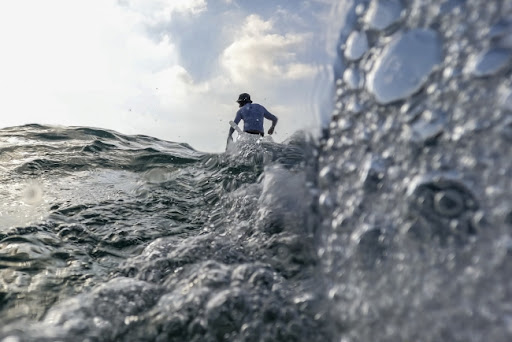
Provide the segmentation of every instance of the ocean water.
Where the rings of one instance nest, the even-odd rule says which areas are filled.
[[[299,131],[283,143],[243,141],[221,154],[205,154],[186,145],[145,136],[128,136],[100,128],[29,125],[0,129],[0,342],[27,341],[338,341],[342,342],[409,341],[480,341],[507,342],[512,340],[512,77],[512,2],[473,0],[420,1],[374,0],[334,4],[332,22],[340,28],[332,119],[321,138]]]

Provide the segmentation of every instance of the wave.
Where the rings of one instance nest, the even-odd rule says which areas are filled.
[[[316,264],[309,211],[314,197],[306,180],[316,167],[311,155],[316,147],[305,134],[297,134],[286,143],[240,144],[228,153],[207,154],[196,151],[187,145],[164,141],[145,136],[127,136],[111,131],[82,127],[53,127],[30,125],[0,130],[0,153],[7,162],[2,173],[2,192],[10,195],[2,201],[0,240],[0,267],[2,291],[0,316],[3,322],[11,324],[3,328],[3,337],[16,332],[20,338],[40,340],[75,339],[81,336],[102,340],[153,340],[165,336],[166,340],[186,340],[220,338],[238,335],[243,326],[247,336],[281,336],[287,341],[308,336],[309,340],[325,340],[330,334],[323,321],[316,320],[311,306],[320,300],[313,292],[296,303],[297,297],[305,294],[297,288],[312,287],[309,273]]]

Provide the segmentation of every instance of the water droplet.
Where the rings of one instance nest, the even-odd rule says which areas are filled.
[[[333,180],[334,177],[333,176],[334,173],[333,168],[331,165],[328,165],[323,168],[322,169],[319,174],[319,179],[320,183],[324,183],[326,185],[330,185]]]
[[[500,20],[500,21],[491,27],[489,31],[488,35],[490,39],[499,38],[509,34],[512,33],[512,21],[510,20]]]
[[[410,102],[406,102],[401,106],[400,110],[401,118],[402,118],[404,122],[409,123],[419,118],[422,113],[424,109],[418,102],[412,102],[408,101]]]
[[[376,265],[379,261],[385,257],[386,244],[385,243],[386,239],[384,231],[378,227],[371,227],[366,230],[353,238],[353,239],[357,240],[357,250],[360,260],[364,266],[371,267]]]
[[[43,199],[44,192],[42,187],[39,183],[35,182],[31,182],[26,188],[23,193],[23,200],[26,204],[35,206],[41,203]]]
[[[464,0],[448,0],[442,4],[440,9],[441,13],[446,13],[454,11],[456,9],[460,10],[460,6],[462,6],[464,2]]]
[[[496,74],[503,69],[509,64],[512,59],[512,51],[507,49],[497,48],[493,48],[471,58],[470,59],[467,65],[466,71],[473,75],[477,77],[481,77],[490,76]]]
[[[359,16],[363,14],[365,9],[365,5],[361,3],[357,5],[355,9],[355,13]]]
[[[512,211],[511,211],[506,215],[505,220],[504,220],[507,225],[512,226]]]
[[[367,191],[376,191],[381,185],[386,173],[386,168],[384,160],[378,157],[374,157],[372,156],[366,161],[361,174],[361,178]]]
[[[401,3],[397,0],[373,0],[370,5],[367,13],[364,20],[368,25],[372,29],[379,30],[383,30],[387,28],[397,21],[400,17],[402,9]]]
[[[437,112],[426,111],[422,113],[420,118],[411,125],[411,141],[418,143],[424,143],[428,144],[432,142],[443,133],[444,129],[445,121],[445,115]]]
[[[500,47],[506,49],[512,49],[512,32],[500,38],[497,44]]]
[[[354,124],[352,119],[346,117],[342,117],[338,120],[337,125],[337,127],[340,132],[346,131],[351,130]]]
[[[503,125],[502,131],[501,133],[504,139],[508,140],[508,141],[512,142],[512,118],[510,117],[506,119]]]
[[[357,60],[361,58],[365,54],[368,49],[368,42],[367,37],[365,32],[354,31],[348,36],[345,47],[344,55],[347,60]]]
[[[451,217],[458,216],[463,212],[467,210],[476,210],[478,206],[475,197],[466,185],[461,180],[459,175],[450,173],[432,173],[416,177],[411,183],[407,192],[411,199],[410,204],[428,217],[432,215],[446,217]]]
[[[442,54],[441,44],[436,32],[428,29],[415,29],[403,34],[398,34],[384,50],[371,71],[368,75],[367,80],[369,91],[373,93],[379,103],[385,104],[408,97],[421,89],[435,66],[440,63]]]
[[[447,217],[455,217],[461,214],[464,209],[464,200],[459,192],[449,189],[444,191],[440,191],[434,195],[434,207],[436,211],[442,216]]]
[[[329,192],[323,192],[319,197],[319,202],[320,206],[324,209],[331,209],[333,206],[333,202],[332,197]]]
[[[362,109],[362,106],[360,102],[356,99],[351,99],[347,101],[346,110],[351,113],[357,114],[361,113]]]
[[[349,89],[355,90],[356,89],[360,89],[362,86],[362,79],[361,74],[358,69],[353,68],[349,68],[347,69],[346,69],[343,75],[343,79]]]
[[[148,183],[159,184],[157,183],[162,183],[168,180],[169,178],[169,171],[166,170],[162,168],[157,168],[147,171],[144,175],[144,177]],[[213,158],[207,162],[213,162]]]

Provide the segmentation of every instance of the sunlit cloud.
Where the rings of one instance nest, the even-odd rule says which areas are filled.
[[[289,34],[281,35],[273,32],[273,24],[271,20],[266,21],[256,15],[249,15],[246,20],[240,34],[232,44],[222,54],[222,64],[235,83],[247,84],[258,79],[296,79],[313,77],[318,69],[314,66],[298,62],[296,52],[302,49],[312,37],[308,34]]]
[[[164,22],[170,22],[174,14],[189,15],[197,15],[207,10],[207,5],[206,0],[120,0],[119,4],[128,8],[133,11],[142,15],[143,19],[146,24],[155,25]]]

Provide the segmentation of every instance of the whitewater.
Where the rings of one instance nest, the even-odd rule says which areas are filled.
[[[52,127],[34,124],[0,129],[0,341],[336,341],[347,342],[428,341],[512,341],[512,84],[512,1],[455,0],[424,1],[374,0],[339,3],[333,7],[333,20],[339,24],[339,54],[335,66],[333,114],[321,137],[299,131],[282,143],[263,140],[241,141],[224,153],[214,154],[199,152],[186,144],[89,127]]]

